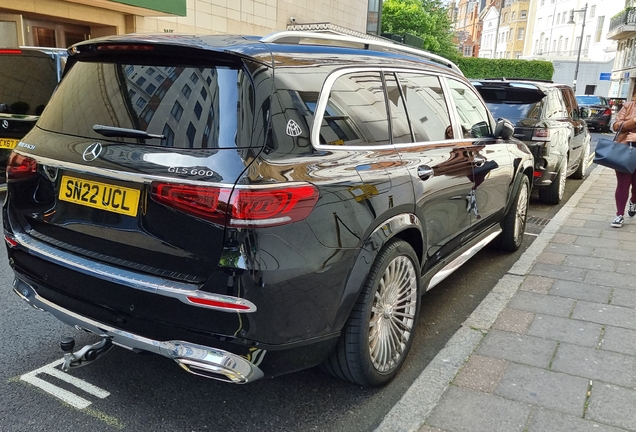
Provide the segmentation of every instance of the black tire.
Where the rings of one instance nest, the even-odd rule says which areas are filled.
[[[530,192],[529,182],[528,178],[524,175],[519,186],[513,203],[502,223],[502,231],[495,241],[495,246],[500,249],[512,252],[518,250],[522,243],[524,235],[527,217],[527,212],[529,204]]]
[[[539,189],[539,197],[542,202],[553,205],[559,204],[564,195],[566,178],[567,162],[567,158],[562,164],[558,172],[553,181],[549,186],[545,187]]]
[[[587,160],[590,150],[590,145],[588,142],[584,147],[581,156],[577,170],[573,173],[571,177],[575,179],[584,179],[587,173],[587,167],[588,169]]]
[[[386,384],[393,378],[403,363],[411,347],[420,307],[420,291],[419,268],[417,256],[409,244],[399,239],[395,239],[386,244],[376,258],[363,286],[359,297],[346,323],[335,350],[322,366],[327,372],[337,377],[365,387],[374,387]],[[387,343],[381,345],[380,340]],[[402,311],[398,316],[397,311]]]

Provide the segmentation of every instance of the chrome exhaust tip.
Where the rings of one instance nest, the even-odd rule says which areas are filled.
[[[255,365],[243,357],[221,350],[214,349],[188,344],[176,343],[173,360],[186,371],[195,375],[235,384],[243,384],[257,380],[264,376],[263,372]]]

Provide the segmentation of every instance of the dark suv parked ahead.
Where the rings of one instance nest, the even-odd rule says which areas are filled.
[[[72,47],[66,74],[36,128],[20,142],[10,157],[4,216],[5,238],[15,275],[14,290],[20,297],[67,323],[99,335],[102,339],[75,352],[73,338],[63,339],[64,370],[90,363],[114,344],[175,359],[186,371],[238,384],[322,364],[331,374],[361,385],[380,385],[391,379],[403,363],[411,345],[423,294],[492,240],[505,250],[516,250],[522,242],[532,175],[532,155],[524,144],[512,137],[513,129],[508,121],[494,122],[481,98],[455,65],[440,57],[391,43],[324,34],[281,32],[263,38],[227,36],[119,36],[83,42]]]
[[[611,124],[612,112],[611,107],[607,98],[601,96],[589,95],[577,95],[576,98],[580,107],[584,107],[588,109],[588,112],[585,120],[588,126],[589,127],[602,132],[611,132]]]
[[[36,47],[22,47],[18,48],[0,48],[0,186],[5,184],[5,167],[10,152],[34,125],[42,112],[61,78],[67,55],[67,50],[63,49]]]
[[[590,148],[590,137],[585,120],[586,114],[581,112],[571,87],[546,81],[538,81],[507,79],[490,79],[486,80],[472,81],[494,116],[500,118],[507,118],[515,124],[514,136],[526,143],[534,155],[535,173],[535,187],[539,189],[539,196],[542,201],[551,204],[557,204],[561,201],[565,189],[566,177],[571,176],[582,180],[591,161]]]

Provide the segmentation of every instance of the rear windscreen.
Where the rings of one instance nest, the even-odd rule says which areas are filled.
[[[484,99],[489,109],[495,118],[506,118],[514,121],[527,118],[538,119],[540,115],[541,101],[546,95],[535,88],[531,89],[510,87],[496,88],[484,88],[476,87]]]
[[[94,139],[147,144],[181,148],[223,148],[250,147],[254,130],[254,92],[250,76],[240,67],[226,66],[192,67],[167,64],[159,65],[100,62],[78,62],[71,67],[38,124],[41,129]],[[105,137],[92,130],[95,125],[117,128],[140,130],[162,138]],[[257,121],[260,128],[264,127],[263,122]]]
[[[54,59],[47,57],[32,56],[27,53],[21,54],[0,54],[0,114],[29,115],[40,115],[52,94],[57,84],[57,77],[56,64]]]
[[[607,103],[602,99],[598,97],[592,96],[576,96],[577,101],[579,104],[588,105],[607,105]]]

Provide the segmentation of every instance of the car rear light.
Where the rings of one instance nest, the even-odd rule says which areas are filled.
[[[533,133],[532,140],[535,141],[549,141],[550,139],[550,133],[549,129],[545,128],[534,128]]]
[[[534,178],[539,178],[543,175],[543,171],[534,171],[533,174]]]
[[[0,49],[0,54],[7,54],[14,55],[18,55],[22,53],[22,50],[18,49]]]
[[[4,239],[5,237],[5,241],[9,247],[13,248],[18,246],[18,242],[12,237],[6,234],[5,233]]]
[[[12,152],[7,163],[6,175],[7,181],[18,180],[32,177],[37,174],[37,163],[34,159]]]
[[[256,306],[252,303],[246,300],[238,298],[232,298],[225,296],[217,298],[206,298],[213,296],[211,295],[204,297],[187,296],[187,300],[197,305],[219,310],[243,312],[252,312],[256,310]]]
[[[308,184],[278,187],[241,187],[231,188],[162,183],[154,182],[152,186],[152,195],[154,199],[168,206],[192,215],[217,223],[235,227],[268,227],[282,225],[299,221],[305,219],[313,209],[318,199],[319,193],[315,186]]]
[[[603,112],[602,116],[603,115],[611,115],[611,113],[612,113],[610,108],[606,108]]]

